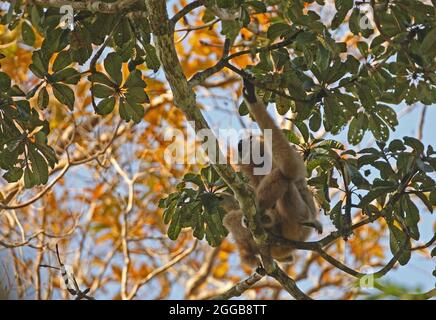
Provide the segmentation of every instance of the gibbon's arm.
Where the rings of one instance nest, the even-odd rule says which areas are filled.
[[[280,169],[278,168],[274,168],[271,173],[263,178],[259,184],[256,189],[256,195],[260,209],[262,210],[272,208],[279,198],[280,200],[287,190],[289,183],[284,177]]]
[[[244,92],[243,92],[245,101],[251,113],[258,124],[261,130],[270,129],[272,130],[272,155],[274,163],[280,170],[285,177],[292,180],[298,180],[306,178],[306,168],[303,159],[289,143],[281,131],[276,125],[266,110],[266,106],[258,98],[255,93],[255,88],[253,84],[244,78]],[[267,140],[265,143],[269,143]]]
[[[239,204],[235,197],[231,194],[226,192],[223,192],[219,194],[220,200],[220,206],[227,212],[229,212],[233,210],[238,210],[239,208]]]

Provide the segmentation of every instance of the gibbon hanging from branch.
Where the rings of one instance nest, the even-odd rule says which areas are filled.
[[[241,159],[249,157],[250,161],[246,164],[242,163],[239,168],[249,179],[249,183],[254,189],[256,194],[258,209],[266,214],[261,219],[262,227],[270,233],[288,240],[303,241],[307,239],[313,228],[322,233],[322,225],[317,219],[319,211],[306,182],[306,168],[302,156],[294,149],[266,111],[266,106],[258,98],[255,93],[255,86],[248,80],[244,79],[244,99],[250,112],[264,133],[266,129],[271,129],[271,139],[264,139],[260,141],[264,150],[272,150],[272,163],[271,170],[268,174],[256,175],[254,170],[260,166],[252,160],[252,155],[244,154],[241,140],[238,146],[239,153]],[[223,220],[224,225],[231,233],[238,247],[242,262],[254,267],[259,266],[260,262],[258,256],[259,252],[252,235],[248,228],[243,212],[239,209],[233,209],[226,214]],[[294,248],[290,246],[282,246],[270,244],[270,255],[279,262],[291,262],[293,258],[292,252]]]

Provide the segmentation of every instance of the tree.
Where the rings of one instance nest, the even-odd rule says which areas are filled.
[[[420,128],[421,136],[428,105],[435,103],[435,1],[323,1],[279,1],[201,0],[173,3],[171,18],[165,0],[73,1],[53,0],[15,1],[1,6],[0,139],[0,164],[5,182],[1,190],[2,223],[0,245],[8,250],[17,279],[17,296],[25,297],[33,294],[36,299],[72,295],[83,299],[85,293],[95,297],[136,298],[164,298],[183,291],[171,285],[178,281],[187,289],[182,294],[188,298],[230,298],[237,295],[255,293],[257,298],[280,297],[284,290],[297,299],[309,299],[330,286],[341,288],[373,278],[373,286],[385,296],[424,299],[434,297],[436,289],[414,294],[379,279],[399,264],[405,267],[416,250],[432,259],[436,235],[422,240],[419,221],[436,206],[436,151],[416,138],[390,139],[390,134],[398,125],[398,107],[424,105]],[[284,116],[287,136],[303,153],[316,196],[334,231],[317,241],[292,242],[269,235],[256,221],[255,195],[230,164],[180,165],[165,163],[165,151],[171,142],[164,139],[165,127],[185,128],[185,119],[194,122],[196,132],[208,128],[205,92],[211,97],[221,90],[238,100],[241,90],[240,76],[252,81],[265,102],[274,104],[279,115]],[[223,189],[233,193],[250,222],[250,229],[260,248],[263,267],[245,278],[229,268],[234,249],[221,220],[224,213],[219,200]],[[309,255],[291,266],[279,267],[265,251],[270,243],[291,244]],[[81,285],[90,288],[89,294],[77,287],[64,290],[55,272],[67,262]],[[316,284],[302,291],[298,282],[307,278],[310,267],[316,267],[319,277]],[[139,290],[155,280],[160,291],[156,294]],[[336,297],[355,298],[364,293],[359,287]],[[243,102],[236,108],[243,122],[249,117]],[[359,147],[365,137],[372,136],[374,146]],[[212,289],[199,293],[212,277],[217,280]],[[373,273],[358,271],[361,266],[380,267]],[[171,268],[183,260],[187,267]],[[386,262],[386,246],[393,256]],[[345,252],[353,261],[341,261]],[[114,281],[118,289],[109,289]],[[339,141],[345,131],[346,139]]]

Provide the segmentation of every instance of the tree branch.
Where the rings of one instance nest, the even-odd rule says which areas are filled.
[[[203,5],[204,4],[204,0],[197,0],[192,2],[187,5],[173,16],[170,20],[173,24],[176,24],[178,20],[179,20],[189,13],[193,10]]]
[[[265,273],[256,271],[256,272],[244,280],[241,281],[232,286],[232,287],[223,293],[211,298],[211,300],[226,300],[231,299],[231,298],[240,296],[246,291],[249,289],[260,280],[264,277]]]

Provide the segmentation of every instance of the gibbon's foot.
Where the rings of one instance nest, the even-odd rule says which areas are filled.
[[[319,233],[317,234],[322,234],[323,231],[323,227],[321,223],[317,220],[307,220],[309,221],[304,221],[300,223],[302,225],[313,228]]]

